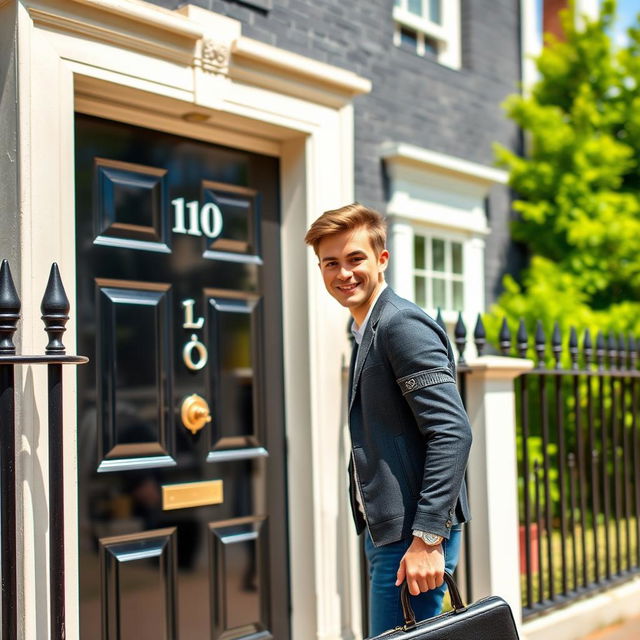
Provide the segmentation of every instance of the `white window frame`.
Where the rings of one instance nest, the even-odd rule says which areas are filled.
[[[445,303],[439,307],[443,313],[449,315],[464,310],[453,305],[453,282],[461,282],[463,286],[463,299],[462,306],[464,306],[464,297],[467,284],[467,271],[464,256],[464,247],[467,239],[464,235],[417,225],[414,228],[414,247],[416,237],[422,237],[425,241],[425,268],[416,267],[415,252],[414,248],[413,273],[414,301],[418,301],[418,293],[415,287],[415,277],[423,277],[426,281],[426,291],[425,295],[426,303],[424,309],[432,313],[437,311],[437,307],[434,303],[433,280],[437,278],[445,281]],[[445,242],[445,262],[444,271],[437,271],[432,268],[432,240],[439,240]],[[462,274],[457,274],[453,272],[451,243],[460,245],[462,253]]]
[[[474,326],[477,314],[485,311],[484,276],[485,237],[490,233],[485,210],[485,201],[491,187],[496,184],[506,184],[508,175],[504,171],[408,144],[387,143],[382,146],[381,153],[389,179],[390,196],[386,211],[389,222],[389,244],[391,256],[388,280],[398,294],[415,301],[414,238],[416,234],[425,235],[462,243],[463,249],[463,273],[464,277],[463,308],[459,310],[443,309],[442,316],[449,329],[453,329],[460,310],[468,330]],[[435,315],[438,310],[426,307],[427,314]]]
[[[395,25],[394,34],[394,45],[401,46],[401,30],[405,28],[415,32],[417,41],[416,53],[420,56],[426,56],[425,40],[427,39],[435,41],[437,52],[436,61],[443,65],[456,69],[461,68],[461,50],[460,35],[461,29],[460,0],[441,0],[441,23],[439,24],[430,20],[426,15],[419,16],[409,11],[408,6],[408,0],[399,0],[399,5],[393,7],[393,17]],[[423,0],[425,11],[429,0]]]

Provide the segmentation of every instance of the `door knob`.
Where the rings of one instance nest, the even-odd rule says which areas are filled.
[[[204,398],[196,394],[192,394],[183,400],[181,408],[181,417],[184,426],[194,434],[196,433],[212,420],[208,404]]]

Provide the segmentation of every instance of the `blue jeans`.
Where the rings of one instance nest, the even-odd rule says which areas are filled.
[[[369,636],[375,636],[404,623],[400,598],[400,587],[395,587],[396,575],[401,560],[411,543],[413,538],[406,539],[379,547],[375,547],[368,532],[365,532],[365,553],[368,561],[370,584],[369,615]],[[417,596],[410,596],[411,603],[418,621],[438,615],[441,611],[446,584],[434,590],[430,590]],[[451,532],[450,539],[442,541],[445,558],[445,568],[453,573],[458,561],[461,537],[461,527],[456,527]]]

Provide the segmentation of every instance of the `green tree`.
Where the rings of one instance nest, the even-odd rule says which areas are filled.
[[[513,227],[513,237],[528,247],[532,259],[517,281],[508,275],[504,281],[504,292],[487,317],[488,335],[496,335],[498,323],[505,315],[512,327],[524,316],[529,332],[539,318],[548,330],[557,319],[566,337],[569,325],[596,330],[640,333],[640,23],[629,29],[629,44],[615,49],[609,35],[616,16],[616,1],[604,0],[598,20],[584,20],[576,27],[573,7],[563,13],[564,42],[547,35],[545,48],[537,60],[539,79],[528,96],[512,95],[505,103],[506,112],[525,132],[528,154],[523,158],[500,146],[496,146],[498,163],[510,171],[510,185],[519,196],[513,205],[519,216]]]

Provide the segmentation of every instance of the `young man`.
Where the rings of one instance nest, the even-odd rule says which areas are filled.
[[[442,605],[444,568],[453,571],[458,561],[461,524],[469,519],[464,475],[471,443],[471,429],[456,386],[454,355],[445,332],[418,306],[396,295],[385,283],[384,276],[390,253],[385,249],[386,227],[381,214],[356,203],[325,213],[312,224],[304,240],[315,249],[326,290],[352,314],[355,343],[350,370],[349,413],[352,453],[349,468],[351,504],[358,534],[366,529],[365,548],[370,572],[370,636],[403,624],[399,585],[406,579],[418,621],[439,614]]]

